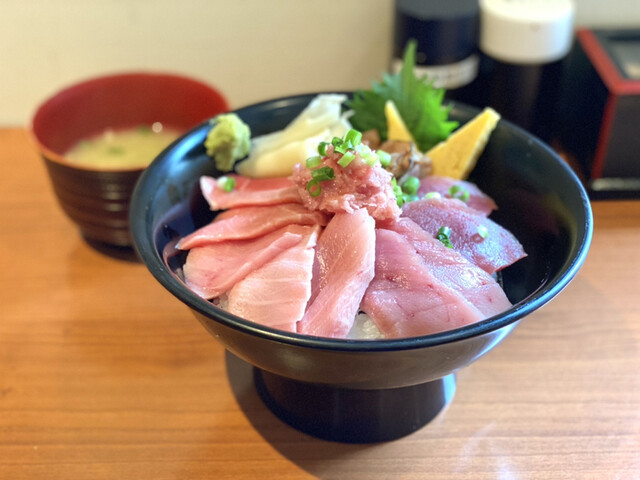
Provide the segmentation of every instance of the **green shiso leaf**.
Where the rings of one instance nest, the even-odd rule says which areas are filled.
[[[377,129],[382,140],[387,140],[387,127],[384,109],[387,100],[393,101],[407,127],[410,131],[420,151],[425,152],[441,141],[445,140],[454,129],[458,127],[458,122],[447,120],[451,107],[442,106],[445,90],[441,88],[434,88],[428,79],[416,77],[414,72],[417,44],[415,40],[410,40],[406,47],[401,71],[395,74],[384,74],[381,82],[373,81],[371,90],[357,90],[352,100],[346,102],[347,107],[354,111],[350,121],[354,128],[362,131]]]

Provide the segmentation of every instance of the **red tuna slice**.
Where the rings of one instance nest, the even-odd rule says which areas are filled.
[[[472,263],[455,250],[448,248],[441,242],[430,235],[412,220],[408,218],[402,218],[389,228],[402,235],[414,248],[434,276],[441,282],[459,293],[476,307],[485,317],[490,317],[506,310],[512,306],[502,288],[491,275]]]
[[[266,234],[290,224],[326,226],[329,218],[323,213],[310,211],[300,204],[290,203],[271,206],[239,207],[222,212],[212,222],[180,240],[177,244],[177,248],[184,250],[229,240],[239,240],[255,238]]]
[[[314,198],[307,189],[307,184],[312,178],[310,169],[301,164],[295,164],[292,179],[297,185],[302,202],[310,209],[330,213],[352,213],[359,209],[364,208],[377,221],[384,221],[399,218],[400,210],[391,184],[392,174],[377,164],[373,166],[368,165],[358,154],[348,166],[342,167],[337,162],[342,158],[341,154],[332,153],[332,147],[328,147],[330,152],[323,160],[319,168],[327,167],[333,170],[335,179],[320,182],[321,193]]]
[[[430,175],[421,179],[418,194],[421,197],[431,192],[436,192],[446,197],[451,198],[450,191],[451,187],[458,186],[464,188],[469,194],[469,198],[465,203],[470,207],[475,209],[487,216],[493,211],[498,208],[494,200],[483,192],[473,183],[444,176]]]
[[[405,204],[402,216],[410,218],[431,235],[435,237],[439,229],[444,226],[451,228],[450,241],[454,249],[476,265],[491,274],[508,266],[526,256],[522,246],[510,232],[475,210],[466,206],[463,202],[454,199],[440,198],[427,198]],[[481,235],[483,228],[486,236]]]
[[[369,315],[380,331],[388,338],[399,338],[432,334],[458,328],[481,320],[486,317],[459,293],[439,280],[408,241],[396,232],[384,229],[376,229],[376,251],[375,276],[367,289],[361,304],[362,310]]]
[[[217,297],[229,291],[237,282],[275,257],[290,248],[299,243],[304,236],[315,230],[313,226],[289,225],[263,236],[248,240],[237,240],[221,242],[194,248],[189,251],[183,270],[187,286],[197,294],[204,298],[209,299]]]
[[[304,238],[294,246],[287,249],[234,285],[228,296],[228,310],[232,313],[259,324],[296,333],[296,324],[303,317],[311,291],[312,267],[315,253],[314,248],[320,227],[305,227],[308,231]]]
[[[316,258],[318,275],[312,280],[312,289],[316,293],[310,303],[304,316],[297,326],[297,332],[317,336],[340,338],[346,337],[354,322],[363,295],[374,274],[375,250],[375,222],[365,209],[361,209],[351,214],[337,213],[328,224],[319,239],[316,249]]]
[[[226,177],[235,179],[235,187],[230,191],[225,191],[216,178],[205,176],[200,177],[200,184],[201,190],[210,207],[214,211],[238,207],[265,205],[273,205],[285,203],[298,203],[302,202],[296,186],[290,178],[274,178],[254,179],[234,174],[226,175]]]

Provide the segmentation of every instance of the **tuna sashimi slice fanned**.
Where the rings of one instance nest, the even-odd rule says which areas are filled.
[[[459,293],[437,279],[411,244],[399,233],[384,229],[376,229],[376,249],[375,276],[367,289],[361,304],[362,310],[369,315],[380,331],[388,338],[399,338],[432,334],[461,327],[481,320],[486,317]]]
[[[263,325],[296,333],[296,324],[303,316],[311,291],[312,267],[315,253],[314,248],[320,227],[304,227],[310,231],[298,243],[284,251],[234,285],[228,295],[228,308],[230,312],[241,317]]]
[[[264,178],[254,179],[234,174],[224,175],[235,180],[235,187],[230,191],[226,191],[220,184],[217,178],[206,176],[200,177],[200,184],[201,190],[211,209],[215,211],[238,207],[266,205],[273,205],[285,203],[302,203],[297,187],[290,178]]]
[[[254,238],[264,235],[290,224],[326,226],[329,217],[323,213],[310,211],[300,204],[296,203],[288,203],[271,206],[238,207],[222,212],[209,224],[195,231],[178,242],[177,249],[188,250],[196,247],[229,240],[242,240]]]
[[[456,186],[461,187],[468,192],[469,198],[465,201],[466,205],[488,216],[492,211],[498,209],[494,200],[483,192],[478,186],[473,183],[444,176],[433,175],[429,175],[421,179],[418,194],[421,197],[431,192],[435,192],[447,197],[451,197],[451,188]]]
[[[409,218],[402,218],[388,228],[400,234],[413,246],[435,278],[459,293],[477,308],[484,316],[490,317],[506,310],[512,306],[503,289],[493,277],[485,271],[473,264],[458,252],[445,246],[442,242],[434,238]]]
[[[248,274],[261,266],[289,248],[299,243],[303,237],[316,230],[313,226],[290,225],[255,239],[226,241],[191,249],[188,254],[183,269],[186,285],[201,297],[208,299],[217,297],[229,291],[233,285],[244,278]]]
[[[339,213],[334,215],[319,238],[316,250],[316,275],[312,281],[314,294],[305,314],[296,328],[299,333],[326,337],[345,338],[352,326],[364,293],[374,275],[375,251],[375,222],[365,209],[360,209],[353,213]]]
[[[524,249],[515,237],[507,230],[479,212],[467,206],[459,200],[444,198],[427,198],[407,203],[403,209],[402,216],[410,218],[431,235],[435,237],[442,226],[452,229],[449,239],[455,250],[459,252],[474,264],[491,274],[512,264],[526,256]]]

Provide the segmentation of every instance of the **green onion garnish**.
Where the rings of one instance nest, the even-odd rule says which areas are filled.
[[[362,133],[354,129],[350,129],[345,135],[344,138],[344,142],[346,143],[350,143],[352,148],[360,144],[362,139]]]
[[[325,166],[315,170],[312,170],[311,173],[312,179],[318,182],[335,179],[335,174],[334,170],[330,167]]]
[[[373,152],[370,150],[363,153],[362,152],[362,157],[366,164],[370,166],[374,166],[378,160],[378,156]]]
[[[401,188],[397,183],[397,181],[395,177],[394,176],[391,180],[391,184],[394,194],[395,195],[398,207],[402,207],[406,200]]]
[[[310,180],[307,184],[306,188],[309,193],[312,197],[316,197],[320,195],[322,190],[319,181],[315,180]]]
[[[326,150],[329,144],[330,143],[324,142],[320,142],[318,146],[318,153],[322,156],[326,156],[327,152]]]
[[[489,235],[489,232],[486,226],[482,225],[479,225],[477,229],[477,231],[478,235],[484,239]]]
[[[436,236],[436,240],[437,239],[443,243],[447,248],[453,248],[453,246],[450,240],[451,230],[448,226],[443,226],[438,229]]]
[[[318,155],[307,158],[306,162],[306,166],[309,168],[313,168],[319,166],[322,162],[322,157]]]
[[[352,151],[347,151],[347,152],[343,154],[342,158],[336,162],[342,167],[346,167],[355,159],[355,155]]]
[[[386,167],[390,165],[391,161],[391,155],[388,153],[382,150],[377,150],[376,153],[379,159],[382,166],[386,168]]]
[[[420,181],[417,177],[413,176],[409,176],[402,184],[402,189],[406,194],[413,195],[417,194],[418,190],[420,186]]]
[[[236,182],[234,177],[231,177],[223,176],[218,178],[217,182],[220,187],[221,188],[226,192],[230,192],[235,188]]]
[[[449,194],[452,198],[456,198],[466,203],[469,199],[470,195],[469,191],[465,188],[459,185],[452,185],[449,190]]]
[[[438,192],[433,191],[427,193],[424,198],[429,199],[438,199],[442,197],[442,195]]]

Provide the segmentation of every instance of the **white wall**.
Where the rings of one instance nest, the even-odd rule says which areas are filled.
[[[351,89],[365,86],[387,68],[391,52],[393,12],[393,0],[28,0],[0,0],[0,125],[27,125],[37,103],[58,89],[80,79],[108,72],[139,69],[177,72],[193,76],[219,87],[235,107],[276,96],[313,91]],[[640,0],[577,0],[577,23],[589,26],[640,26]]]

